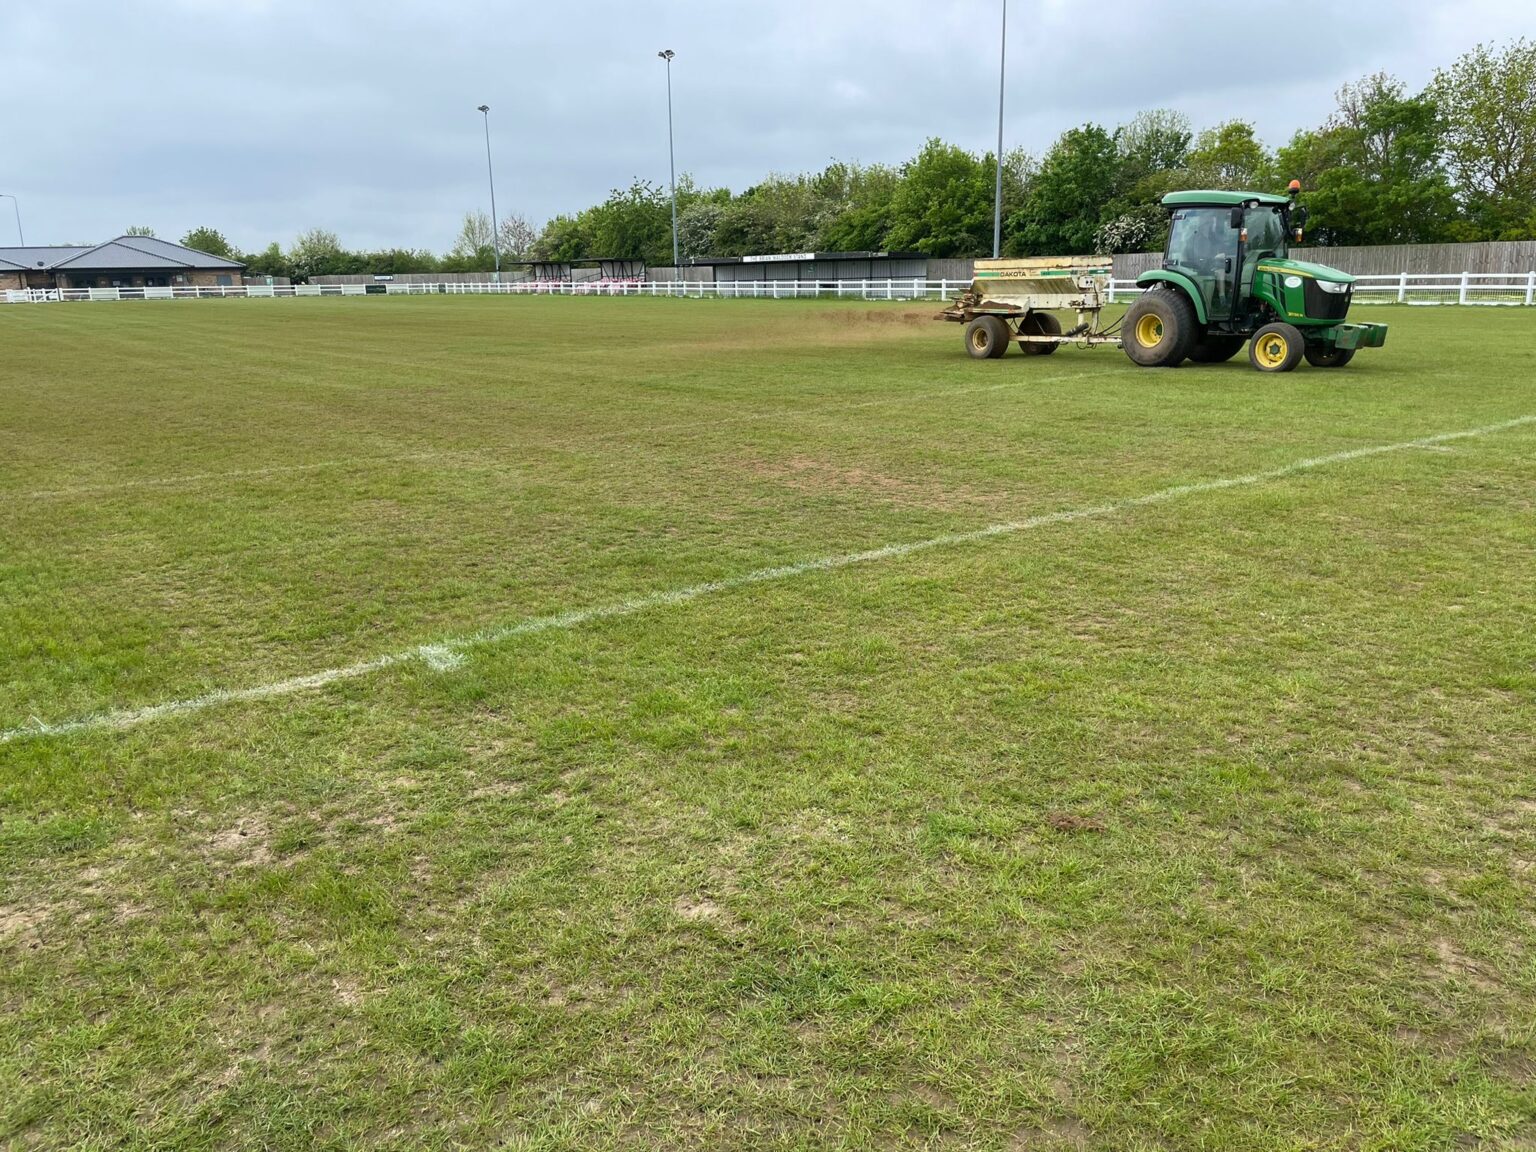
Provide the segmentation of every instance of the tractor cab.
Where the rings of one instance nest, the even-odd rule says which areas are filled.
[[[1283,259],[1287,258],[1292,205],[1288,198],[1265,194],[1234,192],[1181,192],[1163,198],[1171,212],[1169,236],[1162,267],[1183,274],[1196,286],[1209,322],[1229,321],[1245,312],[1244,303],[1250,298],[1257,261],[1267,257]]]
[[[1290,259],[1289,242],[1302,239],[1307,210],[1295,202],[1301,186],[1293,180],[1288,196],[1246,191],[1209,190],[1172,192],[1161,199],[1170,214],[1169,236],[1161,266],[1142,273],[1136,281],[1143,294],[1124,317],[1126,355],[1143,366],[1175,366],[1185,361],[1216,363],[1230,359],[1248,342],[1251,363],[1262,371],[1289,371],[1303,359],[1317,367],[1342,367],[1360,347],[1382,347],[1387,332],[1384,324],[1345,324],[1355,277],[1331,267]]]

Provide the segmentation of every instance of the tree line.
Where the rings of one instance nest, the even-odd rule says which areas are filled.
[[[1092,122],[1066,130],[1039,158],[1015,148],[1003,157],[1003,248],[1010,256],[1161,249],[1167,228],[1160,196],[1178,188],[1282,190],[1292,178],[1301,180],[1310,213],[1308,242],[1323,246],[1536,239],[1536,44],[1521,38],[1501,47],[1481,45],[1438,72],[1420,92],[1382,71],[1341,87],[1327,120],[1271,150],[1247,121],[1233,119],[1197,130],[1184,113],[1154,108],[1112,129]],[[995,159],[931,138],[913,158],[898,166],[835,161],[817,173],[770,176],[742,192],[700,187],[685,173],[677,187],[679,245],[685,257],[806,251],[913,250],[935,257],[975,257],[991,254]],[[559,261],[600,258],[643,260],[653,266],[671,264],[671,202],[665,187],[638,178],[588,209],[556,216],[538,229],[516,213],[499,223],[502,258]],[[453,246],[442,257],[426,250],[347,251],[333,232],[312,228],[285,249],[275,243],[259,253],[238,254],[215,229],[196,229],[182,243],[246,261],[252,273],[306,278],[316,274],[480,271],[493,265],[492,221],[482,212],[468,212]]]

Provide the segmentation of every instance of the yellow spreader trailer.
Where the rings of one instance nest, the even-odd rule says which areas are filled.
[[[938,318],[965,324],[965,344],[971,358],[988,359],[1004,355],[1010,344],[1017,343],[1025,354],[1049,355],[1065,342],[1119,344],[1119,337],[1099,331],[1099,316],[1106,301],[1112,269],[1109,258],[1102,256],[1070,256],[976,260],[971,287],[940,314]],[[1073,325],[1064,330],[1057,312],[1075,313]]]

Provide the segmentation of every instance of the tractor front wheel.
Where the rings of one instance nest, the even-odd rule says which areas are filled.
[[[1049,312],[1031,311],[1019,324],[1018,333],[1025,336],[1060,336],[1062,330],[1059,320]],[[1020,342],[1020,347],[1024,354],[1043,356],[1053,354],[1061,345],[1053,343]]]
[[[1122,321],[1122,345],[1128,357],[1139,366],[1160,367],[1176,367],[1185,359],[1196,338],[1198,322],[1193,304],[1183,292],[1175,288],[1146,290],[1128,309]]]
[[[1249,355],[1252,366],[1262,372],[1289,372],[1299,364],[1303,356],[1305,344],[1301,333],[1295,326],[1281,322],[1276,322],[1261,327],[1253,336],[1250,342]]]
[[[1307,345],[1304,352],[1307,362],[1314,367],[1323,368],[1340,368],[1348,364],[1353,357],[1355,350],[1321,345]]]
[[[1005,353],[1011,340],[1005,322],[997,316],[981,315],[969,322],[965,329],[965,340],[968,353],[974,359],[991,359],[1000,357]]]

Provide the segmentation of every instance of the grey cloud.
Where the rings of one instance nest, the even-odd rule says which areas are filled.
[[[981,152],[994,142],[998,0],[802,0],[528,5],[475,0],[450,5],[386,0],[189,0],[136,3],[13,1],[0,10],[0,64],[10,103],[0,146],[0,190],[18,193],[33,242],[107,238],[131,223],[149,223],[169,237],[208,223],[248,248],[318,225],[335,229],[350,246],[448,246],[464,209],[485,206],[483,137],[476,104],[491,103],[499,206],[539,220],[589,204],[634,177],[666,180],[665,89],[657,48],[672,47],[679,166],[702,183],[744,188],[767,172],[817,169],[833,157],[899,163],[934,134]],[[1251,119],[1272,146],[1325,116],[1337,85],[1383,67],[1415,85],[1478,41],[1520,35],[1531,27],[1526,1],[1311,3],[1253,8],[1191,0],[1175,6],[1011,0],[1007,142],[1039,153],[1064,129],[1091,119],[1112,126],[1148,106],[1177,106],[1201,124],[1235,116]]]

